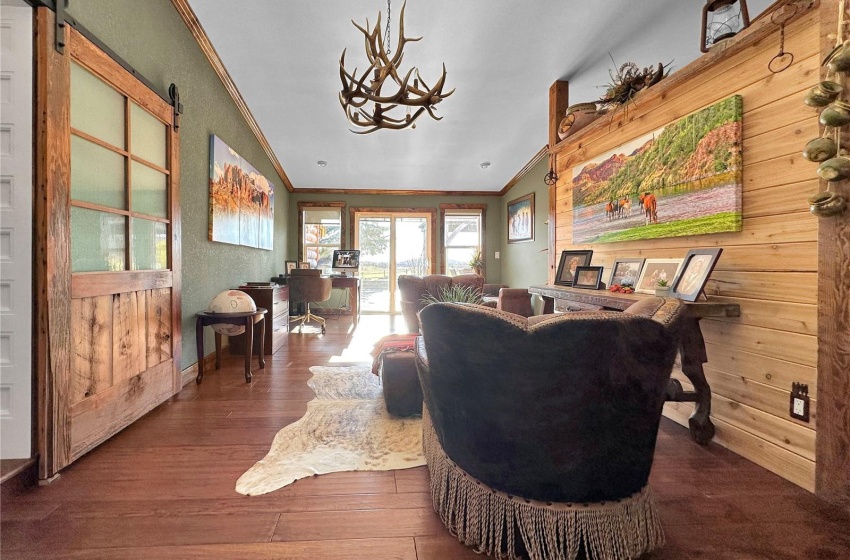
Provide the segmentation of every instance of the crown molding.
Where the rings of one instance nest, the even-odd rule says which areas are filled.
[[[294,188],[292,184],[243,98],[193,11],[186,0],[171,0],[175,8],[194,37],[198,45],[213,68],[244,118],[289,192],[293,192]]]
[[[548,154],[548,146],[543,146],[529,161],[498,193],[493,193],[500,196],[504,195],[520,181],[528,172]]]
[[[471,197],[492,196],[501,196],[501,191],[459,191],[437,190],[405,190],[383,189],[334,189],[312,188],[297,188],[292,191],[295,194],[329,194],[352,195],[380,195],[427,196],[467,196]]]

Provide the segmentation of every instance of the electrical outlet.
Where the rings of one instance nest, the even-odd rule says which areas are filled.
[[[794,382],[792,385],[792,389],[790,397],[790,413],[791,417],[801,420],[805,422],[809,422],[809,405],[808,386],[805,384]]]
[[[498,252],[495,252],[495,259],[500,259],[500,252],[496,251]]]

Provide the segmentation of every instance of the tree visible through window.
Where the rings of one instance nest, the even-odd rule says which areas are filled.
[[[327,273],[331,273],[333,251],[341,248],[341,211],[337,207],[303,210],[303,259],[310,264],[310,268],[319,268]]]
[[[446,211],[444,218],[444,228],[443,235],[445,251],[445,270],[447,275],[452,276],[476,272],[470,264],[474,254],[482,250],[482,214],[480,210],[460,210],[458,211]]]

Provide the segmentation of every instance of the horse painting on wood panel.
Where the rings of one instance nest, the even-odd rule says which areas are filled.
[[[742,146],[742,97],[735,95],[600,155],[573,168],[573,244],[611,242],[705,234],[741,230]]]

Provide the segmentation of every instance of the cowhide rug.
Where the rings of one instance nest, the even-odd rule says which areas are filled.
[[[342,367],[315,366],[309,369],[314,375],[307,383],[317,396],[307,404],[307,413],[299,420],[285,427],[278,432],[267,455],[239,478],[235,491],[245,495],[258,495],[270,492],[312,475],[345,471],[380,471],[409,468],[424,465],[421,418],[394,418],[387,413],[378,378],[370,372],[369,366]]]

